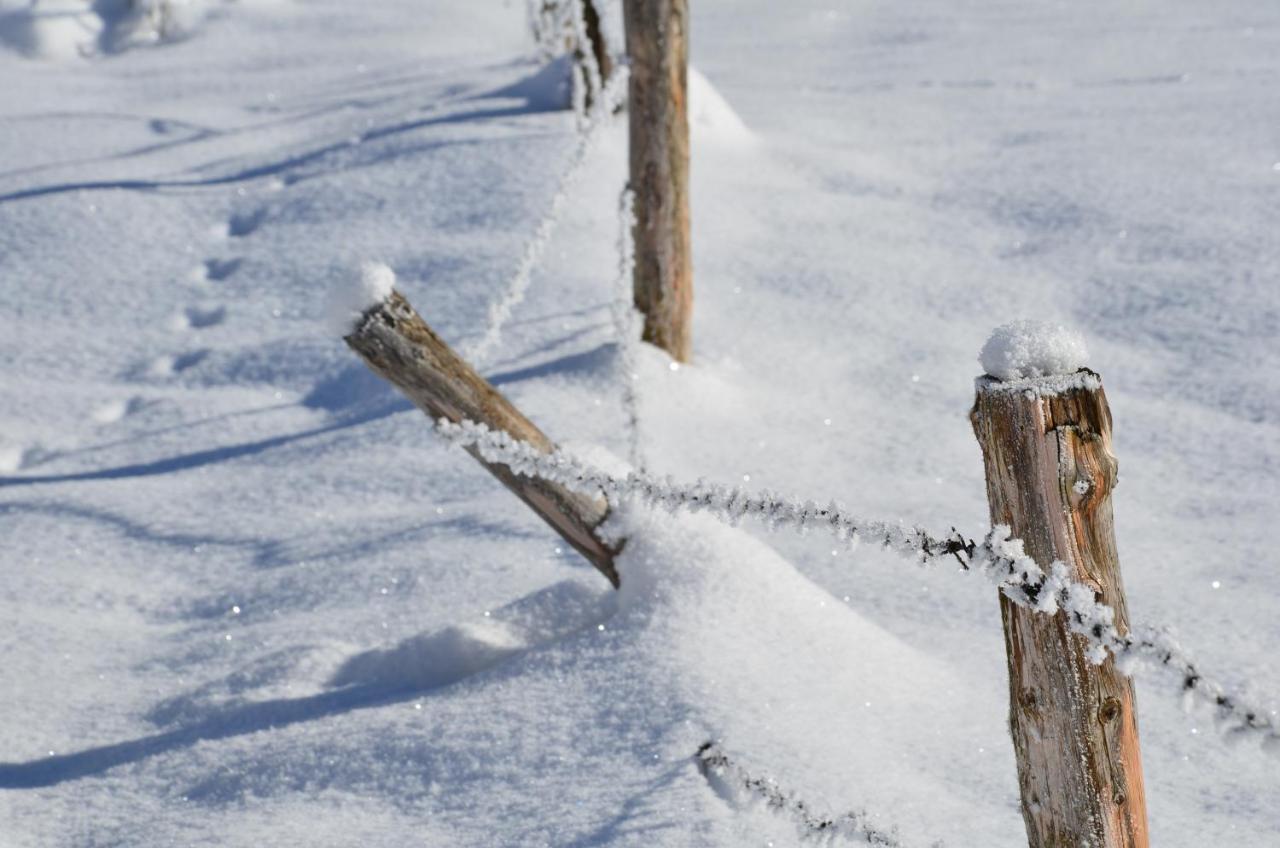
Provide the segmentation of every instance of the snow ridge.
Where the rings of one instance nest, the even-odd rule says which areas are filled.
[[[683,509],[707,512],[734,526],[747,514],[764,522],[771,531],[786,525],[802,533],[815,527],[825,529],[852,547],[862,540],[870,541],[925,566],[953,556],[963,570],[981,573],[1015,604],[1049,615],[1064,610],[1071,630],[1087,641],[1090,661],[1101,664],[1112,653],[1121,673],[1131,677],[1138,669],[1155,668],[1179,679],[1186,706],[1211,706],[1220,732],[1233,741],[1249,734],[1261,738],[1264,750],[1280,756],[1280,734],[1276,710],[1265,710],[1237,695],[1228,695],[1223,684],[1204,676],[1167,628],[1135,627],[1122,634],[1116,626],[1114,609],[1096,599],[1093,588],[1071,579],[1066,565],[1055,560],[1046,571],[1026,554],[1022,540],[1013,538],[1009,526],[997,524],[979,544],[954,529],[945,537],[936,536],[921,528],[853,516],[833,501],[828,507],[766,492],[758,494],[704,480],[689,484],[633,470],[624,477],[613,476],[560,450],[547,455],[508,434],[468,420],[456,423],[440,418],[436,430],[454,445],[475,448],[486,461],[505,464],[514,472],[553,481],[579,492],[602,493],[611,504],[633,499],[674,512]]]

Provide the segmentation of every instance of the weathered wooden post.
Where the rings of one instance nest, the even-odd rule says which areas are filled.
[[[433,332],[400,293],[395,291],[367,308],[343,338],[373,371],[393,384],[434,421],[443,417],[456,423],[465,420],[482,423],[494,430],[502,430],[548,454],[554,450],[553,442]],[[608,504],[601,498],[591,498],[551,482],[514,473],[507,465],[485,461],[476,449],[468,448],[473,457],[531,508],[617,587],[620,581],[613,562],[617,549],[599,538],[596,531],[608,515]]]
[[[1064,612],[1050,616],[1019,606],[1000,595],[1010,685],[1010,728],[1017,760],[1023,814],[1031,848],[1146,848],[1149,843],[1133,687],[1109,657],[1099,666],[1087,659],[1085,640],[1069,631]],[[1007,524],[1042,568],[1061,560],[1074,579],[1092,587],[1116,612],[1116,626],[1124,633],[1129,627],[1114,535],[1111,498],[1118,466],[1111,452],[1111,416],[1100,379],[1088,370],[1062,375],[1000,380],[989,375],[978,380],[971,420],[983,452],[992,525]]]
[[[688,0],[624,0],[626,43],[630,63],[629,96],[629,185],[635,196],[635,246],[634,301],[644,316],[643,339],[666,350],[676,361],[687,362],[691,354],[692,272],[688,188],[689,166],[689,135],[687,105]]]

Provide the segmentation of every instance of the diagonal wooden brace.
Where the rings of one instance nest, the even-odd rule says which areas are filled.
[[[375,373],[392,383],[434,421],[443,418],[457,423],[467,419],[504,432],[547,453],[554,451],[554,443],[432,331],[404,297],[394,290],[386,300],[368,309],[344,340]],[[467,451],[599,570],[616,589],[620,583],[613,559],[622,546],[605,543],[596,532],[609,513],[606,500],[575,493],[556,483],[517,474],[504,464],[487,462],[470,446]]]

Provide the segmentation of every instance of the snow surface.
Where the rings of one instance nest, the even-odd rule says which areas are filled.
[[[1087,364],[1088,353],[1083,337],[1077,332],[1059,324],[1030,320],[1019,320],[996,328],[983,346],[978,359],[987,374],[1004,381],[1073,374]]]
[[[619,594],[324,329],[324,293],[370,256],[382,257],[432,328],[456,346],[478,339],[577,149],[577,123],[554,96],[555,79],[535,60],[519,3],[229,3],[181,40],[42,61],[0,38],[0,387],[0,789],[0,845],[735,846],[798,843],[789,820],[717,792],[693,760],[711,737],[748,773],[768,775],[820,811],[865,809],[911,845],[1025,846],[1007,727],[1004,654],[995,592],[981,582],[918,569],[868,545],[851,553],[821,534],[785,535],[627,509]],[[1270,531],[1280,499],[1280,243],[1275,238],[1280,8],[1250,0],[1010,5],[989,0],[857,4],[706,0],[692,5],[692,59],[753,140],[723,145],[694,126],[695,363],[678,369],[646,345],[634,359],[644,461],[651,472],[843,500],[856,513],[982,535],[987,514],[980,454],[968,424],[977,351],[990,327],[1020,315],[1079,327],[1107,384],[1124,484],[1114,494],[1118,542],[1133,619],[1168,623],[1200,661],[1267,704],[1280,701],[1280,573]],[[626,122],[603,132],[485,372],[555,440],[629,454],[612,299]],[[1176,687],[1139,680],[1137,694],[1153,845],[1274,847],[1280,775],[1255,746],[1226,747],[1205,714],[1180,710]],[[618,7],[607,4],[605,26],[619,38]]]
[[[692,142],[709,148],[714,146],[743,147],[751,145],[755,140],[750,130],[728,102],[697,67],[690,65],[687,75],[688,117]]]

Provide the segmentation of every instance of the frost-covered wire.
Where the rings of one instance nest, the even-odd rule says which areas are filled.
[[[610,78],[600,97],[594,103],[582,126],[568,164],[559,181],[549,207],[525,247],[515,271],[504,286],[502,294],[490,305],[486,328],[482,336],[470,344],[462,346],[461,354],[477,368],[482,367],[499,345],[503,331],[514,310],[525,298],[534,272],[538,265],[562,216],[570,192],[580,177],[590,152],[597,142],[601,129],[621,104],[625,95],[627,74],[624,68],[619,68]]]
[[[622,390],[622,403],[628,429],[628,459],[633,467],[642,471],[645,466],[642,453],[641,421],[639,409],[637,357],[641,328],[633,297],[634,250],[633,229],[635,225],[634,204],[634,192],[626,186],[619,197],[618,268],[612,312],[613,323],[619,346],[618,375]]]
[[[1178,679],[1186,706],[1205,705],[1213,709],[1215,721],[1224,738],[1232,742],[1248,736],[1261,737],[1264,750],[1280,755],[1280,731],[1275,710],[1265,709],[1239,695],[1230,695],[1222,683],[1205,676],[1168,629],[1139,624],[1123,634],[1115,624],[1115,609],[1100,601],[1092,587],[1072,579],[1066,564],[1056,560],[1047,573],[1025,552],[1022,540],[1013,538],[1008,525],[995,525],[979,545],[969,542],[966,570],[979,570],[1016,604],[1051,616],[1062,609],[1071,631],[1083,637],[1088,644],[1087,658],[1100,665],[1110,653],[1115,658],[1117,670],[1128,677],[1147,667],[1159,670]]]
[[[581,95],[585,106],[587,99],[587,92],[602,92],[604,85],[603,72],[587,31],[584,0],[570,0],[570,25],[573,33],[575,66],[580,69],[581,77],[578,82],[583,85]],[[583,119],[587,118],[586,109],[582,108],[577,112]]]
[[[486,461],[505,464],[516,473],[542,478],[581,492],[601,492],[611,504],[630,499],[675,512],[680,510],[705,511],[734,526],[746,515],[762,521],[771,531],[786,526],[801,532],[822,528],[852,546],[861,541],[876,544],[925,566],[953,558],[964,572],[976,572],[986,577],[1015,604],[1049,616],[1062,609],[1071,630],[1085,639],[1090,660],[1099,664],[1111,653],[1121,673],[1131,677],[1139,669],[1155,668],[1178,678],[1188,706],[1198,703],[1212,707],[1219,728],[1227,738],[1260,737],[1266,750],[1280,755],[1280,734],[1276,711],[1264,709],[1238,695],[1229,695],[1222,684],[1205,676],[1166,628],[1134,627],[1122,634],[1115,624],[1115,610],[1098,600],[1093,588],[1072,579],[1065,563],[1053,562],[1046,573],[1025,551],[1023,541],[1012,537],[1010,527],[996,524],[980,543],[966,537],[953,527],[947,536],[935,536],[924,529],[855,516],[834,502],[827,506],[766,492],[756,493],[702,480],[689,484],[635,470],[624,477],[613,476],[562,451],[547,454],[507,434],[470,421],[455,423],[442,419],[436,423],[439,433],[454,444],[475,449]]]
[[[792,792],[783,790],[774,779],[753,774],[745,769],[726,754],[719,744],[709,741],[700,746],[695,756],[699,770],[710,783],[720,783],[733,796],[744,794],[754,800],[761,801],[770,809],[788,816],[794,821],[804,836],[825,839],[841,838],[881,848],[903,848],[895,827],[884,828],[874,823],[871,816],[863,810],[847,812],[839,815],[819,813]],[[932,848],[940,848],[942,842],[934,842]]]

